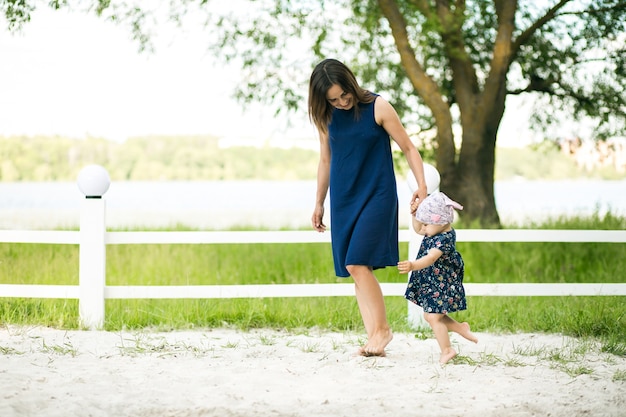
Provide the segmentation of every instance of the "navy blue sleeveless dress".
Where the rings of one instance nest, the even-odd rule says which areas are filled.
[[[389,134],[374,119],[374,102],[367,104],[359,104],[360,114],[355,120],[355,109],[347,110],[334,109],[329,127],[329,141],[331,153],[330,174],[330,224],[333,256],[336,275],[340,277],[350,277],[345,265],[366,265],[376,269],[388,266],[396,266],[398,261],[398,201]]]

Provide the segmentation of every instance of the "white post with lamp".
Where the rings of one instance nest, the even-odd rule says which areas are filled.
[[[78,187],[85,196],[81,206],[80,225],[79,268],[79,310],[81,326],[92,330],[102,328],[104,324],[105,310],[105,296],[104,298],[106,267],[106,251],[105,234],[106,230],[105,215],[105,201],[102,197],[108,190],[110,183],[110,178],[106,169],[98,165],[88,165],[81,170],[78,176]]]
[[[410,326],[416,329],[425,329],[429,327],[423,316],[423,308],[407,300],[408,306],[407,319]],[[437,169],[432,164],[424,163],[424,173],[428,194],[439,191],[440,181],[440,175]],[[409,260],[415,260],[417,256],[423,237],[414,231],[412,225],[412,215],[410,215],[409,224],[409,228],[410,234],[408,252]],[[417,181],[410,169],[407,174],[407,183],[412,195],[418,188]],[[407,278],[407,283],[410,276],[410,272]]]

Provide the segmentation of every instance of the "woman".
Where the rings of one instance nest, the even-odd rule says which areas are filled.
[[[316,201],[312,221],[313,228],[322,233],[326,228],[323,220],[325,198],[330,187],[331,233],[332,248],[336,275],[340,277],[352,277],[355,283],[356,298],[369,341],[360,349],[360,354],[367,356],[385,356],[385,348],[392,339],[392,333],[388,325],[383,295],[373,270],[398,264],[398,206],[396,184],[390,142],[390,137],[397,143],[404,154],[417,181],[418,189],[413,196],[413,200],[422,201],[427,195],[422,158],[410,140],[394,108],[383,98],[360,87],[352,71],[342,63],[333,59],[326,59],[317,65],[311,75],[309,87],[309,116],[318,130],[320,141],[320,158],[318,168]]]

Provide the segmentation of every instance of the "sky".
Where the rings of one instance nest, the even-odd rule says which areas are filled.
[[[155,40],[156,53],[140,53],[136,42],[132,40],[128,29],[84,13],[63,10],[54,11],[42,6],[36,11],[20,33],[11,35],[3,23],[0,33],[0,135],[57,135],[77,138],[94,137],[123,141],[129,137],[155,134],[167,135],[206,134],[251,140],[288,140],[295,137],[316,141],[317,136],[304,112],[290,121],[274,116],[274,110],[255,105],[245,110],[231,98],[237,82],[238,69],[214,61],[202,41],[208,33],[168,29]],[[504,117],[498,140],[500,146],[527,144],[533,137],[526,127],[527,117],[519,117],[524,107],[518,103]]]
[[[5,27],[0,33],[0,135],[67,135],[73,137],[100,137],[120,141],[133,136],[152,134],[209,134],[238,137],[283,136],[297,129],[297,135],[317,138],[305,114],[290,123],[296,127],[287,128],[287,120],[274,118],[274,110],[255,105],[246,111],[231,98],[237,81],[237,69],[215,62],[205,49],[202,33],[188,34],[173,29],[157,38],[156,53],[138,53],[138,43],[132,40],[128,29],[83,13],[51,10],[41,6],[19,34],[11,35]]]

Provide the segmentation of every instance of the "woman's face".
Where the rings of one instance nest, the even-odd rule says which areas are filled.
[[[332,85],[327,92],[326,97],[329,103],[333,106],[338,109],[345,110],[349,110],[353,107],[354,103],[353,95],[344,91],[342,87],[336,84]]]

